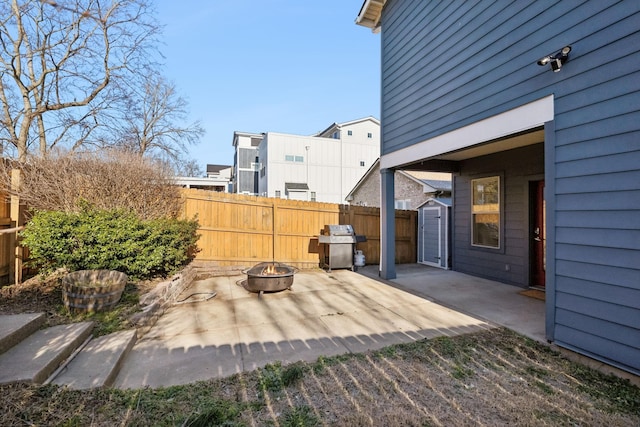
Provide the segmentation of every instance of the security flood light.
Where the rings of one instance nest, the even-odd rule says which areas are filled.
[[[556,53],[548,55],[544,57],[537,61],[537,65],[544,66],[550,63],[551,69],[555,72],[559,72],[562,66],[568,59],[569,52],[571,51],[571,46],[566,46]]]

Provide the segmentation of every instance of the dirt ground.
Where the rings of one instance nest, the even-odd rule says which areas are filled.
[[[46,314],[48,327],[82,320],[83,315],[72,315],[65,309],[62,298],[62,278],[67,272],[59,271],[46,277],[36,276],[29,278],[20,284],[0,287],[0,314],[15,314],[41,312]],[[126,328],[128,324],[128,317],[139,309],[137,302],[139,296],[154,288],[162,279],[128,283],[122,296],[119,309],[116,313],[119,319],[110,319],[110,323],[119,323],[121,328]],[[92,319],[99,323],[101,319]]]

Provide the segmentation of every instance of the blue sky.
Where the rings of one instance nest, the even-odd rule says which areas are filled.
[[[206,164],[233,164],[232,140],[234,131],[259,132],[276,132],[308,135],[324,129],[335,122],[344,122],[368,116],[380,117],[380,35],[354,23],[363,0],[326,0],[322,2],[303,0],[181,0],[156,0],[158,19],[165,26],[162,50],[165,57],[164,75],[175,83],[181,96],[189,102],[191,120],[200,120],[207,133],[200,144],[191,148],[190,153],[204,168]]]

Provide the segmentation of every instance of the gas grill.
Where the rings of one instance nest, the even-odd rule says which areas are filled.
[[[323,244],[323,251],[324,265],[328,270],[345,268],[355,270],[354,261],[355,243],[366,241],[366,236],[356,235],[351,225],[326,225],[318,239],[318,243]]]

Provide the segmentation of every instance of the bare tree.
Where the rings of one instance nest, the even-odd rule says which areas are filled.
[[[185,159],[181,160],[174,168],[176,176],[193,177],[200,177],[205,176],[200,165],[197,160],[193,159]]]
[[[99,116],[114,94],[111,90],[113,82],[135,72],[148,63],[159,28],[153,19],[146,0],[71,0],[58,2],[51,0],[5,0],[0,3],[0,139],[5,146],[15,149],[18,159],[24,161],[32,146],[37,144],[38,150],[43,155],[54,146],[62,142],[77,146],[82,144],[99,123]]]
[[[151,73],[145,76],[140,84],[133,84],[121,110],[123,114],[117,121],[120,136],[115,144],[126,151],[136,153],[141,156],[153,157],[166,160],[175,165],[178,170],[189,145],[196,144],[204,134],[204,130],[198,121],[187,124],[188,114],[187,101],[178,94],[175,85],[156,73]],[[107,141],[107,145],[112,145],[113,141]]]

